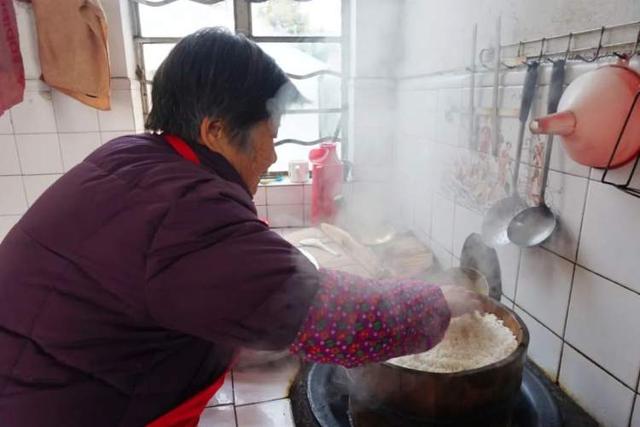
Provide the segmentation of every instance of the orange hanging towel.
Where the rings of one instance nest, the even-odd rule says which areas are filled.
[[[52,87],[90,106],[103,110],[110,110],[110,73],[107,37],[107,25],[104,12],[98,0],[32,0],[38,39],[39,56],[43,80]]]
[[[18,32],[14,8],[11,0],[0,0],[0,116],[5,111],[22,101],[25,85],[25,77],[22,59],[19,44]]]

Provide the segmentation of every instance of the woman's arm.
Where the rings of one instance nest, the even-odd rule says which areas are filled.
[[[440,288],[417,280],[397,279],[374,280],[364,278],[337,271],[320,270],[320,286],[303,324],[290,348],[292,352],[312,361],[323,363],[334,363],[349,367],[357,366],[365,363],[385,360],[402,355],[425,351],[437,344],[443,338],[452,314],[458,314],[458,304],[454,304],[451,311],[447,299]]]

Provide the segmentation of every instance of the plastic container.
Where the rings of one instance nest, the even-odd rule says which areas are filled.
[[[309,156],[312,168],[311,224],[316,225],[323,222],[333,223],[335,219],[338,209],[337,210],[336,198],[341,195],[342,191],[343,173],[343,164],[338,157],[336,147],[336,143],[332,142],[323,143],[317,148],[311,150]]]

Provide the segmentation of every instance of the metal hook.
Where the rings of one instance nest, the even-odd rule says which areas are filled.
[[[603,26],[600,32],[600,36],[598,46],[594,55],[593,58],[585,58],[585,57],[581,55],[577,55],[576,58],[589,63],[596,61],[600,56],[600,52],[602,48],[602,44],[604,33],[606,28],[607,27]]]
[[[637,35],[635,44],[632,52],[631,53],[630,57],[634,57],[633,56],[638,54],[638,48],[640,45],[640,25],[639,28],[638,33]]]
[[[519,41],[517,53],[517,56],[518,58],[522,56],[523,52],[524,43],[523,41]]]
[[[567,48],[565,52],[564,60],[565,62],[568,60],[569,54],[571,47],[571,43],[573,38],[573,34],[571,31],[568,36],[568,39]]]
[[[541,46],[539,56],[538,58],[538,62],[541,62],[543,57],[545,44],[546,38],[542,38],[541,41]]]

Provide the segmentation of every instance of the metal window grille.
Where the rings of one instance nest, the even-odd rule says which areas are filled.
[[[289,109],[285,111],[285,115],[310,114],[317,114],[319,121],[322,114],[338,114],[337,124],[332,136],[325,136],[312,140],[306,140],[295,138],[280,139],[275,142],[276,146],[291,144],[306,146],[313,146],[329,140],[341,142],[341,155],[345,160],[348,152],[346,134],[343,130],[348,127],[347,82],[344,70],[349,70],[348,31],[348,26],[350,11],[350,0],[341,0],[341,36],[312,36],[292,35],[262,36],[253,34],[252,15],[252,5],[257,0],[232,0],[234,12],[234,29],[236,33],[240,33],[257,43],[331,43],[340,45],[341,65],[341,70],[320,69],[306,74],[298,74],[286,73],[291,80],[304,80],[326,75],[340,78],[341,101],[339,107],[329,108],[307,108]],[[176,44],[182,37],[158,36],[143,36],[140,15],[140,5],[156,7],[162,7],[173,3],[190,1],[207,5],[212,5],[224,0],[129,0],[131,8],[132,27],[136,64],[136,77],[140,83],[143,111],[146,118],[150,108],[150,93],[149,89],[152,82],[147,79],[147,68],[145,64],[144,47],[148,45],[169,44]],[[275,171],[276,176],[283,171]]]

